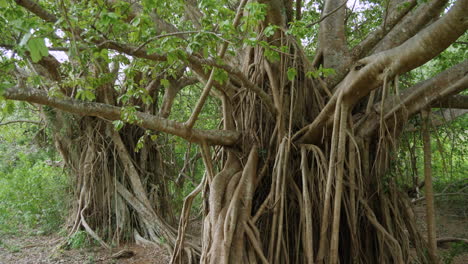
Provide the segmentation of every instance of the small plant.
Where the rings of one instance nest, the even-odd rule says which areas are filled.
[[[0,241],[0,248],[3,248],[7,250],[12,253],[16,253],[21,251],[21,248],[18,246],[14,245],[10,245],[6,243],[1,240]]]
[[[89,255],[87,261],[84,263],[88,264],[92,264],[96,263],[96,261],[94,255]]]
[[[447,264],[451,264],[457,256],[461,255],[466,254],[468,253],[468,244],[467,244],[463,242],[459,242],[457,243],[453,243],[451,246],[450,250],[441,254],[441,257],[443,261],[443,263]]]
[[[68,239],[68,243],[67,243],[70,249],[79,249],[89,247],[91,244],[90,240],[88,237],[87,233],[84,231],[77,231]]]

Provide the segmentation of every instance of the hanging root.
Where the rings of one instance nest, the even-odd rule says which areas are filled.
[[[183,252],[187,252],[187,258],[189,259],[188,263],[193,263],[191,262],[192,256],[191,251],[198,249],[190,248],[185,248],[184,244],[186,229],[189,221],[191,206],[194,199],[202,190],[205,184],[206,178],[205,176],[199,185],[185,198],[180,219],[178,234],[175,246],[171,260],[171,264],[180,263],[178,264],[187,263],[184,260]],[[199,250],[194,252],[198,255]]]

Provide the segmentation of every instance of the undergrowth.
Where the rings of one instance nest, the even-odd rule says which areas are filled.
[[[15,234],[27,232],[32,229],[39,234],[47,234],[58,230],[63,223],[67,211],[68,197],[67,193],[69,184],[65,173],[61,167],[50,166],[51,161],[58,159],[56,154],[46,148],[39,147],[31,142],[29,130],[20,127],[12,128],[1,127],[3,131],[0,136],[0,233],[7,234]]]

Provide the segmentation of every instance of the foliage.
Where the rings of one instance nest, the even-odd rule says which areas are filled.
[[[33,142],[39,138],[41,132],[36,125],[26,124],[13,124],[0,127],[0,232],[14,232],[20,228],[38,229],[45,233],[56,231],[62,224],[67,211],[68,191],[68,180],[62,168],[50,166],[51,161],[56,161],[59,157],[50,149],[40,147]]]
[[[448,251],[446,252],[441,253],[441,257],[443,262],[446,264],[452,264],[455,258],[455,257],[468,254],[468,244],[467,244],[463,242],[459,242],[457,243],[453,243]]]
[[[96,243],[93,238],[92,238],[84,231],[77,231],[68,238],[67,242],[67,246],[71,249],[78,249],[90,247],[96,245]]]

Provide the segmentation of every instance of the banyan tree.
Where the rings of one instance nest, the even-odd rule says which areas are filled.
[[[312,1],[266,0],[174,0],[85,0],[2,0],[0,13],[1,89],[3,98],[34,104],[52,132],[54,142],[73,178],[75,200],[68,225],[70,233],[83,228],[104,246],[121,241],[145,241],[165,244],[172,254],[172,263],[402,263],[434,261],[432,254],[426,255],[427,241],[417,228],[410,203],[392,175],[402,135],[408,127],[408,122],[421,114],[426,122],[431,116],[431,108],[467,108],[467,99],[461,94],[468,85],[468,61],[461,58],[427,79],[414,83],[405,81],[408,73],[436,57],[460,38],[465,38],[468,25],[468,0],[401,0],[363,1],[325,0]],[[173,147],[165,135],[182,139],[198,147],[204,167],[203,178],[185,199],[182,210],[176,211],[171,194],[178,172],[170,162]],[[190,223],[193,199],[201,197],[203,208],[201,234],[191,232]],[[220,122],[210,127],[202,126],[206,114],[220,117]],[[182,104],[185,108],[186,118],[175,117],[172,110]]]

